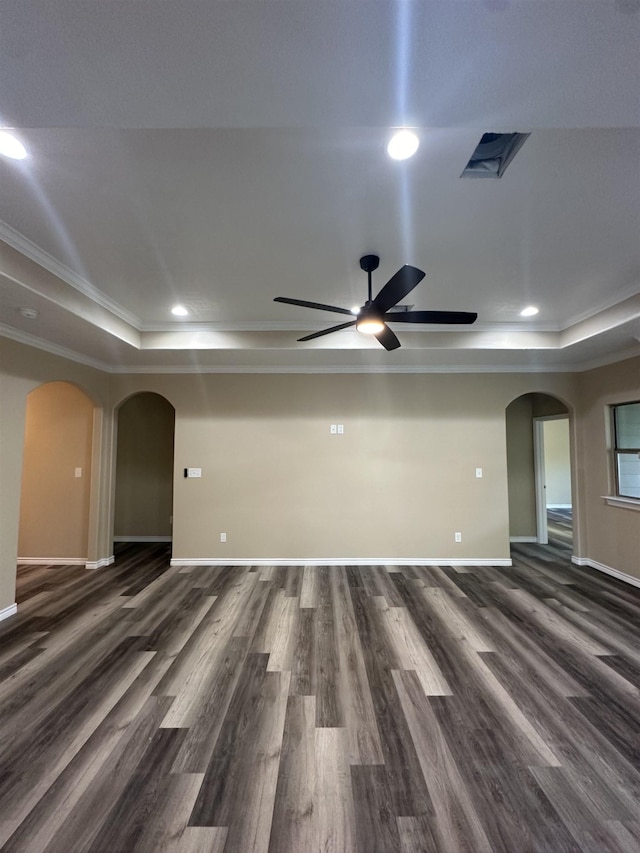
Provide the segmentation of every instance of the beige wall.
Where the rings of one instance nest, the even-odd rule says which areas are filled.
[[[19,516],[27,394],[41,384],[52,381],[70,381],[85,391],[98,406],[108,401],[109,379],[107,374],[4,338],[0,338],[0,611],[15,603],[15,582],[18,545]],[[107,531],[110,524],[110,497],[111,483],[102,461],[109,458],[111,439],[109,419],[97,417],[98,426],[94,430],[94,440],[91,487],[93,498],[89,524],[88,554],[92,561],[110,552]]]
[[[607,505],[601,496],[612,494],[614,486],[611,447],[609,441],[609,405],[640,400],[640,356],[579,375],[578,418],[579,422],[580,490],[574,501],[579,507],[583,532],[583,556],[602,564],[640,579],[640,511]]]
[[[141,377],[126,375],[112,377],[116,401],[143,387],[164,394],[176,407],[173,557],[179,559],[366,559],[504,559],[509,557],[505,431],[505,409],[509,401],[530,389],[570,394],[572,377],[486,376],[451,375],[171,376]],[[202,467],[202,480],[183,479],[183,467]],[[344,436],[329,435],[330,423],[344,423]],[[463,543],[454,543],[454,531],[462,531]],[[484,469],[483,479],[475,479],[476,466]],[[219,543],[220,532],[227,533],[227,544]]]
[[[29,394],[27,400],[21,493],[18,559],[41,558],[87,559],[92,454],[93,402],[75,386],[66,382],[51,382],[38,387]],[[81,476],[76,478],[76,469],[80,470]]]
[[[142,537],[170,537],[173,496],[173,450],[175,413],[170,403],[158,394],[144,392],[129,398],[117,411],[117,451],[114,526],[114,535],[119,538]]]
[[[568,413],[567,406],[560,400],[546,394],[534,393],[530,395],[532,410],[532,417],[536,418],[545,417],[551,417]]]
[[[570,506],[572,502],[571,497],[570,442],[568,417],[543,421],[546,498],[547,506]]]
[[[176,408],[174,483],[174,556],[178,558],[434,558],[487,559],[508,557],[509,518],[505,413],[508,403],[529,392],[553,394],[577,409],[574,420],[575,454],[578,555],[638,576],[640,513],[605,506],[599,496],[609,490],[604,407],[609,403],[640,398],[640,359],[582,374],[366,375],[112,375],[0,338],[0,375],[2,408],[0,426],[0,610],[13,603],[26,394],[44,381],[72,381],[89,394],[97,406],[98,422],[94,444],[94,470],[88,551],[90,559],[100,560],[111,555],[115,461],[112,410],[130,395],[141,390],[163,394]],[[202,480],[183,479],[183,467],[203,467]],[[344,423],[345,435],[329,436],[330,423]],[[455,530],[463,532],[463,543],[452,541]],[[474,477],[476,466],[485,469],[481,481]],[[228,534],[227,544],[219,543],[220,531]]]

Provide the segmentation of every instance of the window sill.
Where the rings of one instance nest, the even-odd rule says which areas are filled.
[[[616,496],[601,496],[609,506],[613,506],[640,511],[640,499],[627,498]]]

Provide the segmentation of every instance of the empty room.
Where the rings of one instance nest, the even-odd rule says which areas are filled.
[[[0,17],[0,852],[16,853],[638,853],[640,834],[640,0],[276,0],[272,2],[3,0]]]

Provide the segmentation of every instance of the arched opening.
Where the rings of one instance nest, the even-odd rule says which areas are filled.
[[[534,542],[541,544],[550,544],[564,550],[571,550],[573,545],[573,514],[570,424],[571,411],[561,399],[545,393],[528,393],[513,400],[506,409],[507,458],[509,505],[509,529],[511,543]]]
[[[94,403],[83,391],[69,382],[55,381],[38,386],[27,396],[18,542],[18,562],[29,564],[85,564],[88,556],[91,488]]]
[[[170,542],[172,538],[173,484],[175,409],[162,395],[150,392],[139,392],[123,402],[117,412],[117,438],[114,519],[114,542]]]

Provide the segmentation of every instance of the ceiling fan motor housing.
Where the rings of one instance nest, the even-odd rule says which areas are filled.
[[[382,319],[382,315],[380,311],[375,308],[373,301],[367,300],[364,305],[360,309],[358,315],[359,319]]]
[[[361,257],[360,262],[361,269],[366,272],[370,272],[374,271],[378,268],[379,264],[379,256],[371,254]]]

